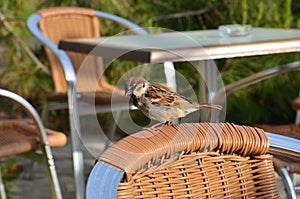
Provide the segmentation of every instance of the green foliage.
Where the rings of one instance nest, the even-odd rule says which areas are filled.
[[[8,0],[0,0],[1,6],[1,11],[5,16],[6,21],[12,29],[14,35],[2,24],[6,22],[1,21],[0,37],[1,47],[3,47],[5,51],[4,58],[5,56],[5,61],[4,65],[0,66],[0,83],[1,87],[11,90],[29,99],[37,100],[44,99],[47,90],[49,90],[51,83],[49,82],[50,76],[46,74],[39,70],[30,58],[26,53],[20,44],[16,41],[15,34],[22,40],[30,41],[27,38],[32,37],[30,33],[26,31],[26,19],[31,13],[35,11],[35,8],[32,3],[28,3],[28,1]]]
[[[230,95],[227,99],[227,121],[232,121],[236,123],[250,124],[265,123],[282,123],[293,122],[295,114],[291,108],[291,102],[297,95],[299,90],[300,80],[299,71],[295,71],[273,77],[251,86],[239,90]],[[232,59],[228,60],[221,72],[222,73],[223,81],[227,84],[235,81],[239,79],[274,66],[294,61],[299,60],[299,53],[292,53],[290,54],[274,55],[246,58]]]
[[[2,177],[6,192],[8,198],[13,198],[14,193],[10,191],[11,189],[11,184],[18,176],[21,172],[23,168],[22,167],[17,160],[13,159],[8,159],[4,162],[2,162],[1,161],[0,166]]]
[[[0,77],[1,81],[0,82],[3,87],[8,88],[19,94],[28,98],[37,100],[39,98],[45,99],[47,93],[51,91],[51,85],[52,85],[50,77],[46,74],[37,69],[32,65],[24,63],[9,65],[3,67],[0,71]]]
[[[12,180],[16,178],[18,173],[22,170],[22,168],[18,161],[14,159],[10,159],[6,161],[1,163],[0,166],[1,171],[4,180]]]
[[[300,83],[300,78],[299,71],[295,71],[266,80],[257,84],[240,90],[231,95],[228,99],[227,120],[237,123],[249,124],[262,123],[282,123],[293,122],[295,113],[291,110],[291,101],[297,96]],[[293,12],[293,8],[296,3],[291,1],[233,1],[228,8],[232,11],[229,15],[229,20],[233,20],[237,23],[248,23],[258,27],[289,28],[298,28],[297,23],[298,19],[297,12]],[[227,84],[262,70],[290,62],[299,60],[299,53],[284,54],[263,56],[230,59],[217,61],[220,70],[221,70],[223,81]],[[239,6],[242,10],[241,16],[238,14]]]

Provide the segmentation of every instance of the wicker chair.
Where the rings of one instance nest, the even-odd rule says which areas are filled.
[[[84,8],[60,7],[56,8],[50,8],[41,10],[35,13],[28,18],[27,25],[30,31],[46,46],[45,50],[50,64],[52,77],[54,84],[54,93],[49,96],[47,105],[44,113],[48,113],[49,110],[54,110],[64,108],[69,108],[70,121],[72,141],[74,172],[77,198],[83,198],[84,189],[83,160],[80,137],[81,138],[79,114],[86,114],[79,110],[90,110],[94,111],[93,107],[96,105],[96,112],[111,112],[112,94],[115,89],[115,87],[107,83],[103,74],[103,65],[101,57],[88,57],[90,70],[84,72],[87,73],[81,76],[85,80],[78,82],[76,75],[83,61],[86,61],[87,56],[83,54],[59,50],[57,44],[61,39],[99,37],[101,27],[98,18],[112,21],[127,28],[136,34],[147,34],[147,32],[135,24],[129,21],[117,16],[102,12]],[[125,97],[123,91],[122,94],[114,95],[113,106],[114,110],[117,110],[116,121],[121,110],[128,110],[129,98]],[[110,141],[116,128],[116,122],[113,118],[110,132],[107,134]],[[169,70],[173,67],[172,63],[166,63]],[[90,108],[81,108],[83,107],[92,107]]]
[[[279,150],[272,150],[274,157],[274,161],[275,167],[277,171],[282,177],[284,181],[287,192],[290,199],[296,199],[297,195],[296,191],[300,192],[300,186],[295,186],[290,174],[300,174],[300,159],[292,153],[284,153]],[[221,103],[222,97],[225,91],[227,96],[237,90],[264,80],[273,76],[276,75],[294,70],[299,70],[300,66],[300,61],[290,63],[274,67],[269,69],[250,76],[225,86],[224,90],[219,92],[214,99],[215,103]],[[260,125],[259,127],[266,131],[294,138],[300,141],[300,97],[297,97],[292,103],[292,107],[297,113],[295,124],[277,125]]]
[[[89,176],[86,193],[87,199],[114,198],[234,198],[279,198],[279,194],[271,155],[267,153],[270,145],[279,147],[273,138],[273,134],[266,134],[262,129],[225,123],[188,123],[190,124],[166,125],[161,127],[149,128],[124,138],[108,149],[101,155]],[[300,150],[298,141],[292,144],[291,151]],[[284,143],[283,135],[280,140]],[[268,136],[272,138],[269,142]]]
[[[105,18],[113,20],[121,25],[125,26],[139,34],[145,34],[145,31],[141,29],[136,25],[121,18],[101,12],[84,8],[58,7],[56,8],[49,8],[41,10],[29,17],[27,24],[30,31],[45,44],[45,50],[50,65],[52,78],[54,85],[54,92],[49,95],[47,100],[48,102],[45,114],[50,110],[65,108],[68,108],[67,99],[68,101],[68,79],[67,75],[78,72],[82,63],[87,59],[87,55],[79,53],[66,52],[68,58],[64,58],[56,53],[58,47],[57,46],[60,40],[68,38],[81,38],[100,37],[100,24],[98,18]],[[101,58],[94,58],[96,59],[91,59],[90,70],[84,74],[85,80],[76,85],[76,90],[79,94],[77,95],[82,99],[88,99],[91,93],[95,93],[95,97],[94,99],[95,105],[101,105],[101,112],[106,112],[111,111],[110,102],[111,104],[111,97],[115,87],[107,83],[105,79],[103,65]],[[121,99],[118,101],[128,109],[128,99],[123,94],[117,97]],[[71,61],[70,66],[64,66],[62,59],[67,59]],[[62,103],[57,104],[57,102],[66,102]]]
[[[33,119],[18,119],[0,120],[0,158],[3,159],[16,155],[22,155],[26,154],[24,157],[30,158],[32,160],[40,163],[46,166],[51,187],[52,188],[53,198],[58,199],[62,198],[60,187],[52,154],[50,147],[60,147],[66,145],[66,136],[62,133],[48,129],[45,129],[39,116],[33,107],[24,99],[18,95],[6,90],[0,89],[0,96],[7,98],[11,101],[17,102],[31,117]],[[1,195],[3,199],[7,196],[6,195],[3,189],[3,185],[1,186],[2,190]],[[12,112],[7,114],[11,116]]]

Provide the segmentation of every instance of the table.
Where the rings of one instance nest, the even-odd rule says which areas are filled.
[[[217,67],[212,67],[212,64],[207,60],[248,56],[261,55],[280,53],[296,52],[300,51],[300,30],[294,29],[257,28],[256,28],[253,28],[252,32],[247,36],[233,37],[221,37],[218,30],[205,30],[163,33],[143,35],[130,35],[96,38],[68,39],[60,41],[59,46],[60,49],[84,53],[89,53],[93,55],[148,63],[178,62],[185,61],[195,61],[204,60],[203,66],[198,69],[202,74],[208,90],[211,95],[210,98],[213,98],[217,90]],[[201,92],[202,102],[210,101],[208,96]]]
[[[279,53],[295,52],[300,50],[300,30],[292,29],[253,28],[252,33],[246,36],[238,37],[229,37],[225,38],[220,36],[218,30],[206,30],[196,31],[176,32],[156,34],[140,35],[131,35],[85,39],[69,39],[60,41],[59,48],[61,49],[85,53],[91,53],[99,56],[123,59],[133,61],[137,61],[149,63],[160,63],[168,61],[176,62],[226,58],[259,55]]]

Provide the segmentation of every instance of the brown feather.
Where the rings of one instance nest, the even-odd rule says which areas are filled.
[[[152,119],[163,122],[170,121],[177,118],[182,117],[186,115],[199,109],[206,108],[211,108],[221,110],[223,106],[216,105],[204,104],[200,104],[193,102],[187,98],[175,92],[170,88],[164,85],[155,83],[151,84],[142,78],[131,78],[127,87],[133,89],[134,95],[130,95],[136,103],[135,105],[147,116]]]

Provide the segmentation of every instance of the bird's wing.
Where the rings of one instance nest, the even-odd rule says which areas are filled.
[[[172,91],[172,90],[167,87],[162,86],[159,84],[151,84],[150,83],[149,88],[147,93],[145,93],[145,97],[150,101],[152,105],[170,107],[177,107],[181,109],[189,111],[190,110],[200,109],[205,108],[210,108],[222,110],[222,106],[216,105],[204,104],[200,104],[193,102],[187,98],[179,94]]]
[[[146,93],[145,97],[146,97],[153,103],[151,104],[162,106],[170,106],[174,107],[183,104],[191,104],[193,103],[184,97],[172,91],[172,89],[166,86],[163,86],[159,84],[151,84],[149,87],[149,92]]]
[[[172,91],[173,93],[173,89],[165,84],[161,83],[155,83],[151,84],[154,85],[158,87],[165,89],[163,90]]]

